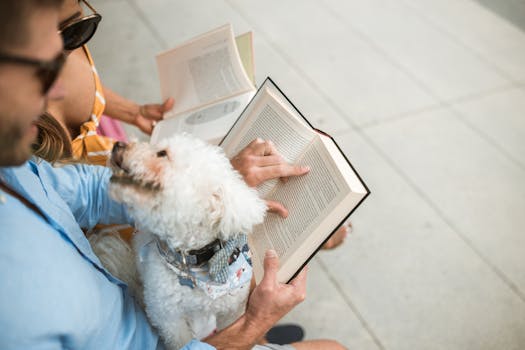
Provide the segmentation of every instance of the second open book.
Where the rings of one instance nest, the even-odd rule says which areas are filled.
[[[157,55],[157,65],[160,82],[162,99],[174,98],[175,102],[174,108],[165,114],[164,119],[158,123],[154,130],[151,138],[153,143],[176,132],[188,132],[213,144],[217,144],[228,130],[255,93],[254,74],[253,45],[252,33],[248,32],[235,38],[231,25],[228,24],[200,35],[172,49]]]

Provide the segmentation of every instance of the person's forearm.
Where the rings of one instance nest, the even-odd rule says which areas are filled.
[[[140,112],[140,106],[136,103],[125,98],[121,96],[109,89],[105,87],[103,87],[106,103],[104,114],[127,123],[133,124],[137,116]]]
[[[214,335],[207,338],[201,341],[208,343],[219,350],[227,349],[236,350],[251,350],[256,344],[257,340],[262,338],[271,327],[272,324],[265,325],[266,321],[261,320],[256,323],[248,317],[245,314],[231,325]]]

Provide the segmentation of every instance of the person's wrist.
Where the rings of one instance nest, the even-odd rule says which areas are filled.
[[[218,350],[226,349],[235,350],[247,350],[252,349],[260,338],[257,324],[255,320],[252,320],[244,314],[232,324],[218,333],[203,340],[205,342],[213,346]],[[265,334],[266,332],[261,333]]]
[[[245,333],[250,335],[250,338],[256,340],[260,339],[287,313],[288,313],[291,308],[286,308],[288,307],[280,308],[278,312],[277,309],[272,309],[275,311],[271,312],[266,308],[250,308],[249,304],[243,316],[244,320],[242,326]],[[287,310],[286,312],[283,312],[283,308]]]
[[[140,117],[138,116],[144,115],[144,105],[141,105],[134,103],[134,107],[133,120],[135,121]]]
[[[112,116],[124,122],[132,125],[136,125],[136,122],[141,112],[141,106],[134,102],[128,100],[119,107]]]

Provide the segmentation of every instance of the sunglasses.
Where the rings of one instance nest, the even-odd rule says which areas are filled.
[[[83,0],[82,1],[93,13],[93,14],[79,18],[67,23],[60,28],[59,31],[63,39],[64,50],[70,51],[80,47],[86,43],[92,38],[96,31],[99,23],[101,21],[102,17],[87,1]]]
[[[45,96],[56,80],[64,64],[66,59],[66,55],[62,52],[53,59],[47,61],[34,59],[12,55],[0,53],[0,62],[6,62],[26,65],[33,66],[37,68],[36,75],[40,79],[42,86],[42,92]]]

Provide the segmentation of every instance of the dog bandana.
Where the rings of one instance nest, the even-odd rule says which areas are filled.
[[[232,238],[224,243],[222,248],[214,254],[207,263],[200,266],[183,265],[172,259],[168,259],[165,252],[162,252],[159,246],[154,239],[148,242],[139,249],[139,253],[140,261],[144,261],[148,253],[152,250],[156,252],[161,258],[168,268],[172,270],[177,276],[180,284],[192,288],[196,287],[204,291],[210,298],[215,299],[244,287],[250,283],[253,271],[252,266],[246,235],[241,234],[236,237]]]
[[[214,282],[223,283],[227,281],[229,273],[229,266],[231,262],[236,260],[241,253],[248,250],[247,237],[245,234],[239,234],[238,236],[230,239],[224,244],[222,249],[215,253],[208,263],[210,276]]]
[[[193,272],[195,277],[196,286],[206,292],[206,293],[210,298],[215,299],[224,295],[229,294],[241,288],[249,288],[252,275],[252,268],[250,260],[244,252],[241,252],[235,261],[227,267],[227,280],[223,283],[217,283],[210,279],[209,271],[199,273],[198,271]]]

